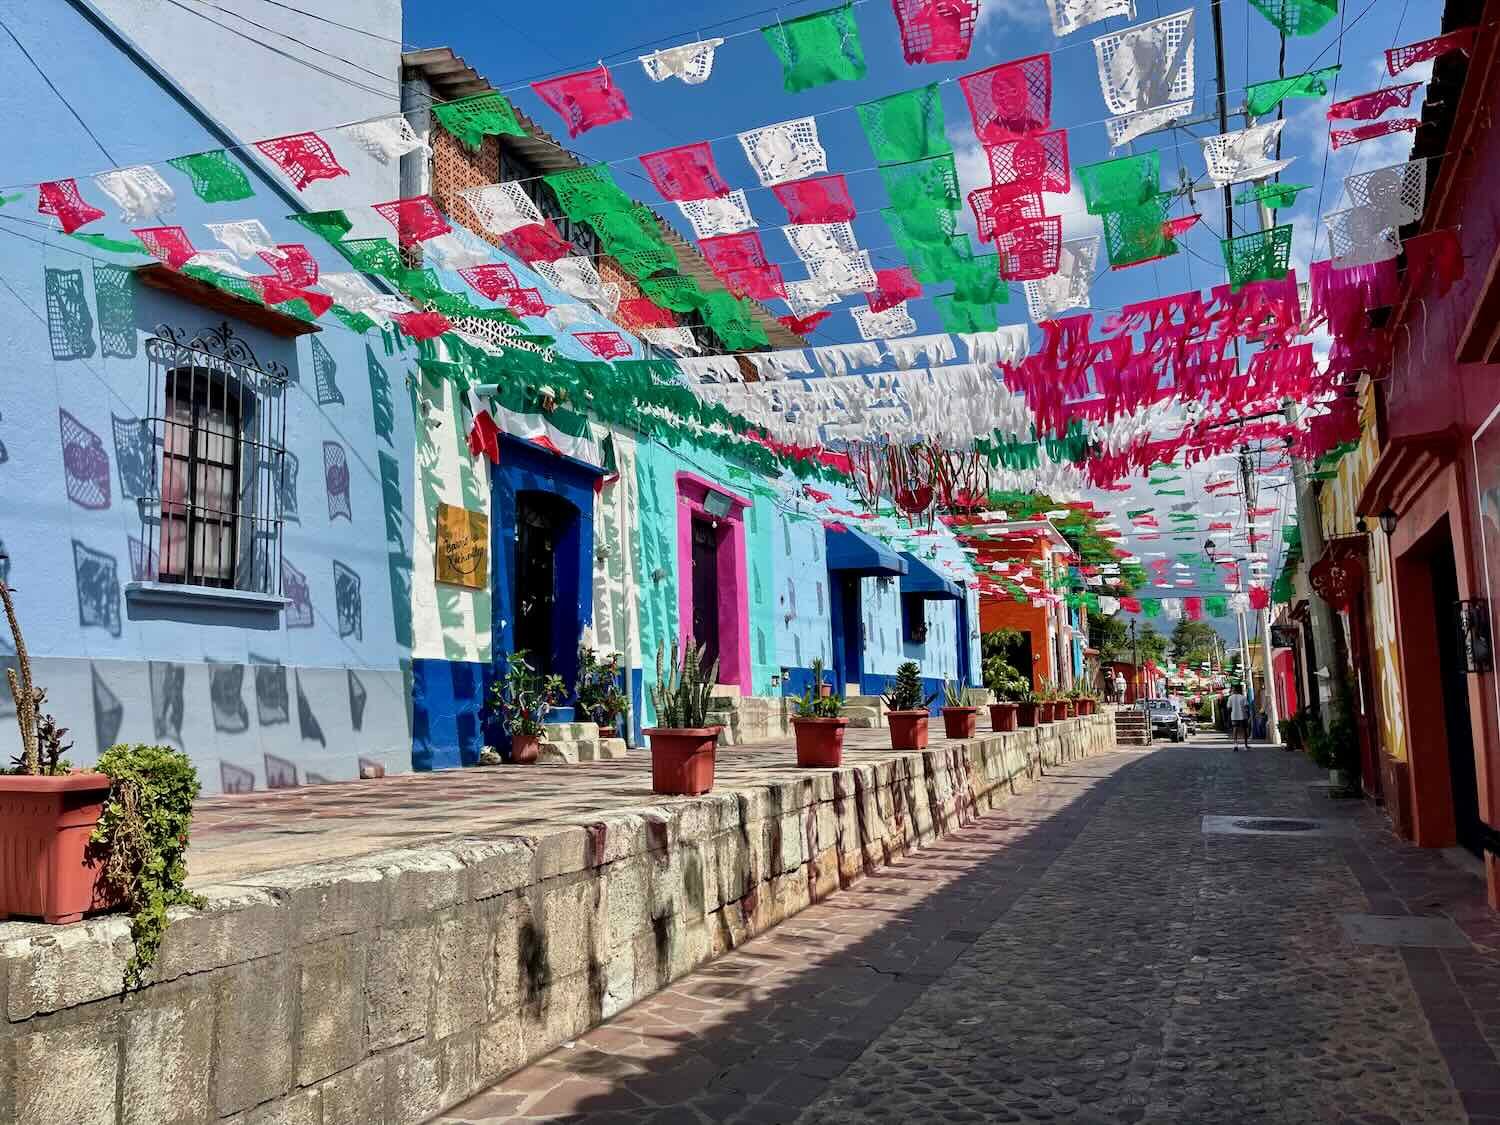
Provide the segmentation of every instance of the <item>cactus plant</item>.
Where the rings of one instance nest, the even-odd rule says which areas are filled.
[[[69,764],[63,757],[72,744],[63,740],[69,731],[42,709],[48,693],[33,683],[28,653],[16,613],[10,587],[0,579],[0,600],[12,635],[16,658],[16,667],[6,669],[6,679],[15,705],[22,750],[21,755],[13,760],[14,772],[24,775],[57,775],[68,772]]]
[[[719,662],[715,659],[706,676],[701,675],[705,649],[688,638],[679,663],[679,650],[675,638],[671,644],[669,668],[664,664],[664,646],[659,642],[656,658],[656,682],[652,685],[651,694],[656,713],[657,727],[665,729],[698,729],[706,726],[712,690],[718,679]]]

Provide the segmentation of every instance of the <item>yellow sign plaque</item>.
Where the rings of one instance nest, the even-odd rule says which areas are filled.
[[[489,535],[487,516],[483,513],[440,503],[437,512],[435,561],[437,582],[475,589],[486,589],[488,585]]]

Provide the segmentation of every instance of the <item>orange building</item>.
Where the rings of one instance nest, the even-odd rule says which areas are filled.
[[[1010,592],[987,584],[980,598],[980,621],[981,635],[1011,628],[1028,637],[1032,687],[1048,681],[1062,687],[1072,686],[1077,670],[1086,627],[1072,621],[1067,606],[1050,600],[1018,603]],[[976,570],[1007,578],[1039,593],[1051,590],[1073,553],[1070,545],[1049,520],[1001,521],[971,525],[963,530],[977,549]]]

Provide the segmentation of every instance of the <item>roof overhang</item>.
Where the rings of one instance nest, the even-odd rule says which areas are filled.
[[[854,575],[884,577],[905,577],[909,569],[907,562],[887,545],[867,534],[840,524],[831,525],[824,523],[827,569]]]
[[[909,552],[902,552],[901,556],[908,568],[907,573],[901,580],[901,594],[917,595],[929,600],[962,600],[963,594],[958,585],[945,577],[929,564]]]

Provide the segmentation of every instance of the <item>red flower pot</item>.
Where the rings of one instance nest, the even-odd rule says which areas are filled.
[[[1018,729],[1018,715],[1019,705],[1012,702],[1002,702],[989,705],[989,712],[993,730],[999,732],[1010,732]]]
[[[1055,704],[1050,701],[1041,701],[1037,703],[1037,719],[1038,723],[1043,725],[1052,723],[1055,719]]]
[[[14,916],[39,918],[48,923],[65,923],[80,920],[86,912],[110,908],[117,902],[103,887],[99,868],[85,859],[87,846],[110,790],[110,777],[99,772],[82,772],[59,776],[0,776],[0,920]]]
[[[836,768],[840,766],[845,733],[849,720],[844,718],[830,718],[798,717],[793,719],[798,766],[809,768]]]
[[[1034,702],[1022,702],[1017,705],[1018,724],[1022,728],[1029,728],[1038,726],[1040,711],[1042,704]]]
[[[510,759],[512,764],[535,764],[539,758],[540,735],[513,735]]]
[[[977,707],[943,707],[942,712],[945,729],[945,736],[950,739],[966,739],[975,737],[977,726]]]
[[[893,750],[922,750],[928,747],[928,728],[929,714],[925,711],[889,711],[887,715]]]
[[[1080,716],[1085,717],[1092,716],[1095,712],[1095,701],[1091,699],[1083,699],[1078,702],[1079,712]]]
[[[1069,719],[1075,717],[1076,709],[1076,704],[1072,701],[1064,701],[1057,705],[1061,710],[1055,717],[1059,719]]]
[[[666,795],[699,795],[711,790],[714,779],[715,754],[720,725],[702,728],[650,728],[643,732],[650,737],[653,793]]]
[[[833,690],[833,685],[825,683],[819,685],[819,689],[818,693],[820,698],[826,698],[831,697]]]

